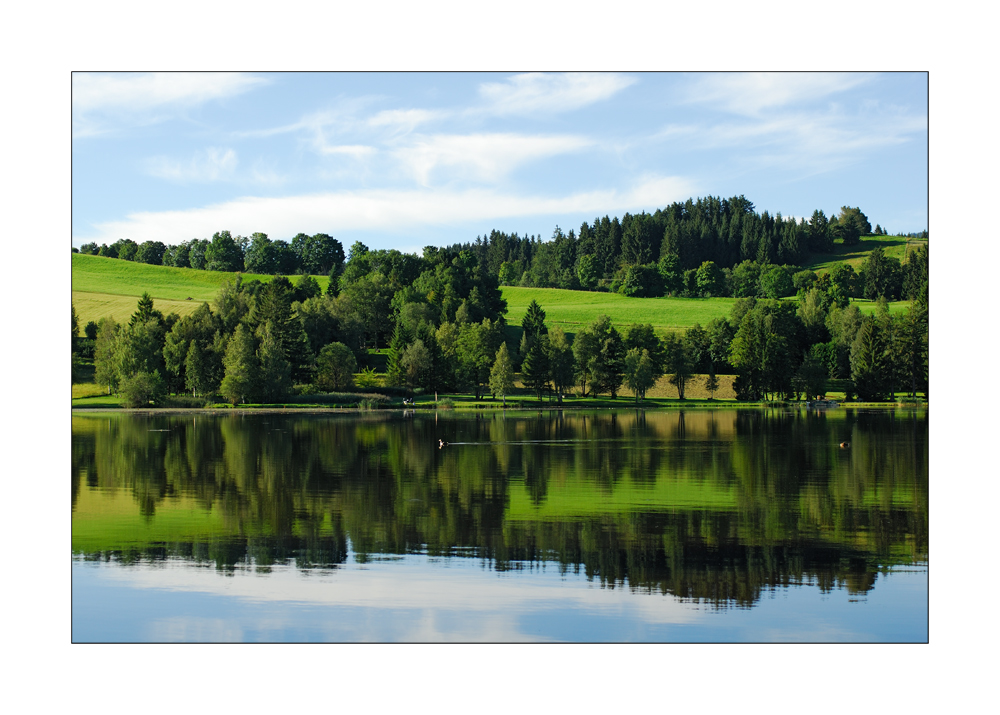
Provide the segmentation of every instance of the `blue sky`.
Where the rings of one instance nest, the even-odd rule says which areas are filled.
[[[262,230],[272,238],[289,240],[297,233],[329,232],[347,246],[359,239],[371,247],[418,251],[424,246],[473,240],[493,229],[550,237],[556,224],[567,230],[599,216],[652,210],[690,197],[746,195],[760,211],[807,217],[817,208],[834,214],[841,205],[860,206],[872,222],[899,232],[927,228],[927,76],[923,73],[791,73],[669,73],[522,74],[486,73],[73,74],[73,245],[126,238],[177,243],[225,229],[245,235]]]

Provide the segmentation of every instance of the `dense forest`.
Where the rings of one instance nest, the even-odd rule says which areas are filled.
[[[145,294],[127,325],[108,319],[86,325],[82,338],[73,310],[74,353],[94,360],[95,380],[133,405],[160,404],[166,395],[188,393],[194,398],[220,394],[231,403],[280,402],[293,393],[368,388],[462,392],[506,398],[519,371],[524,386],[558,401],[574,387],[581,394],[617,394],[625,385],[639,401],[660,376],[669,375],[681,398],[696,374],[714,394],[719,373],[736,375],[735,392],[740,401],[824,395],[830,379],[839,380],[847,396],[869,401],[927,392],[928,252],[926,245],[908,255],[905,264],[875,248],[857,272],[846,262],[821,275],[796,265],[808,254],[829,252],[835,238],[851,246],[864,236],[885,234],[857,208],[845,207],[829,220],[821,210],[798,222],[757,212],[743,196],[692,200],[650,213],[597,219],[565,234],[557,227],[550,242],[496,231],[467,244],[425,248],[422,256],[353,244],[345,256],[342,243],[326,234],[298,235],[289,243],[258,234],[233,237],[228,231],[169,247],[153,242],[82,246],[82,252],[154,264],[276,275],[268,282],[237,278],[224,286],[211,307],[206,303],[190,316],[162,315]],[[629,296],[730,296],[739,298],[730,316],[679,333],[658,337],[649,325],[615,326],[605,317],[571,335],[546,326],[544,308],[533,302],[518,331],[507,325],[500,286],[513,285],[613,291]],[[376,376],[369,363],[371,349],[389,347],[385,374]],[[879,300],[875,315],[863,317],[851,298]],[[886,300],[912,300],[907,314],[890,315]],[[325,295],[312,275],[332,277]]]

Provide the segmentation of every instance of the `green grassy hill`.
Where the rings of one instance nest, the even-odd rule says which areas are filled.
[[[153,296],[155,307],[165,313],[191,314],[202,302],[212,302],[222,284],[236,274],[149,265],[90,255],[72,254],[72,298],[81,326],[107,315],[123,322],[135,311],[137,300],[145,290]],[[714,318],[729,316],[735,298],[629,298],[618,294],[539,288],[503,287],[502,292],[508,304],[507,322],[514,327],[519,325],[531,300],[535,300],[545,310],[549,327],[558,326],[573,334],[604,313],[617,325],[650,324],[660,333],[686,329],[696,324],[704,326]],[[859,247],[826,257],[827,261],[811,265],[814,270],[822,270],[822,266],[843,260],[860,262],[875,241],[864,240]],[[877,243],[885,245],[898,241],[891,249],[901,253],[907,247],[901,238],[885,237]],[[874,311],[874,304],[867,301],[857,301],[863,313]],[[245,279],[271,280],[271,275],[244,274]],[[897,302],[889,307],[894,312],[905,310],[909,303]],[[315,276],[324,291],[330,282],[327,276]]]
[[[833,251],[828,254],[814,254],[804,263],[803,268],[812,270],[818,273],[827,272],[835,263],[848,263],[858,272],[869,252],[880,246],[887,256],[897,258],[902,264],[910,252],[928,244],[928,239],[916,239],[897,236],[869,236],[861,239],[860,243],[854,246],[845,247],[840,240],[835,241]]]
[[[519,325],[531,300],[535,300],[546,313],[546,323],[551,327],[556,325],[573,334],[603,314],[609,316],[615,325],[626,325],[634,323],[651,324],[660,332],[686,329],[696,324],[705,325],[714,318],[729,316],[735,298],[630,298],[618,294],[608,293],[539,288],[505,287],[501,290],[508,303],[507,319],[510,324]]]
[[[126,319],[135,311],[137,300],[145,291],[153,297],[155,307],[165,313],[175,312],[181,315],[191,314],[202,302],[212,302],[223,283],[236,275],[231,273],[151,265],[85,254],[72,254],[72,299],[82,326],[106,316],[112,317],[119,321]],[[245,279],[270,280],[272,276],[256,274],[243,274]],[[329,284],[328,276],[315,276],[324,292]]]

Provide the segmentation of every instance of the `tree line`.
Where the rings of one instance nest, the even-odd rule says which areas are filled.
[[[571,266],[594,262],[580,246],[608,249],[603,219],[577,237],[560,233],[547,244],[498,234],[470,246],[428,247],[419,255],[370,248],[356,241],[345,256],[339,242],[325,234],[299,235],[288,245],[257,234],[245,241],[222,231],[202,248],[208,270],[232,270],[237,266],[273,269],[291,252],[310,267],[294,283],[282,273],[265,282],[237,277],[222,287],[212,306],[204,304],[189,316],[163,315],[145,294],[127,325],[108,319],[86,325],[81,339],[74,309],[73,350],[94,360],[97,382],[136,405],[187,392],[196,397],[218,394],[235,403],[279,401],[302,389],[336,391],[353,387],[360,368],[366,387],[376,383],[368,350],[388,347],[385,381],[391,387],[500,396],[510,394],[516,372],[533,392],[558,399],[577,384],[581,394],[618,394],[624,384],[639,400],[661,375],[669,375],[681,398],[694,375],[705,375],[707,389],[714,394],[718,374],[736,374],[734,386],[739,400],[823,394],[826,379],[847,380],[863,399],[880,399],[902,391],[926,391],[928,251],[926,245],[910,253],[903,265],[876,247],[858,271],[843,263],[822,275],[772,263],[761,242],[813,227],[756,215],[745,198],[723,201],[701,200],[626,219],[618,254],[637,261],[650,257],[646,241],[662,219],[666,252],[656,264],[616,264],[622,287],[647,276],[661,288],[691,285],[697,294],[728,294],[739,298],[730,317],[661,338],[647,324],[618,328],[605,317],[572,336],[545,325],[545,312],[534,302],[522,322],[519,342],[508,329],[500,284],[512,274],[510,257],[524,254],[530,261],[529,272],[564,253]],[[683,267],[701,258],[708,243],[693,241],[697,225],[710,237],[713,219],[723,226],[739,225],[757,237],[759,259],[745,259],[728,269],[706,259],[695,268]],[[860,211],[846,207],[835,221],[813,214],[828,241],[832,226],[852,225],[860,235],[867,220]],[[883,300],[875,316],[865,319],[850,301],[855,296]],[[890,316],[883,301],[902,297],[914,302],[905,317]],[[332,277],[325,293],[312,275],[326,270]],[[777,300],[798,293],[798,305]],[[655,295],[656,291],[634,290],[631,295]]]
[[[428,259],[393,251],[371,250],[356,242],[339,277],[324,294],[314,277],[302,274],[295,283],[282,275],[265,282],[236,277],[222,286],[211,307],[207,302],[185,317],[155,310],[151,296],[144,293],[127,325],[108,318],[87,324],[82,338],[73,308],[74,352],[94,360],[96,381],[131,404],[145,404],[171,394],[190,393],[193,397],[218,394],[235,403],[280,401],[291,393],[293,384],[331,391],[353,387],[356,369],[367,367],[370,380],[369,349],[379,349],[398,330],[421,332],[424,325],[443,326],[455,338],[447,348],[464,352],[450,372],[433,371],[441,386],[459,390],[477,379],[474,361],[483,345],[504,334],[506,306],[496,280],[487,274],[467,251],[450,259],[444,251]],[[442,343],[428,339],[426,348],[438,357]]]
[[[550,240],[496,231],[470,242],[444,247],[425,246],[422,256],[411,256],[409,262],[426,264],[452,260],[466,250],[502,285],[610,291],[633,297],[683,296],[688,297],[732,296],[789,297],[815,277],[798,267],[809,255],[831,252],[835,238],[845,245],[857,245],[863,236],[888,234],[879,224],[874,228],[859,207],[844,206],[830,218],[821,210],[814,211],[809,221],[756,212],[753,203],[741,195],[727,199],[711,196],[674,203],[653,213],[625,214],[622,218],[605,216],[565,233],[557,225]],[[272,240],[262,232],[246,237],[219,230],[209,239],[194,239],[171,246],[155,241],[138,243],[124,238],[110,245],[84,244],[80,252],[158,265],[274,275],[327,275],[339,284],[348,261],[341,242],[325,233],[296,235],[291,241]],[[905,291],[905,269],[898,260],[880,253],[870,273],[863,269],[856,280],[842,281],[854,290],[845,297],[914,298],[915,290]]]
[[[224,230],[215,233],[211,239],[193,239],[174,245],[167,245],[159,241],[146,241],[140,244],[127,238],[108,244],[87,243],[80,247],[79,253],[109,257],[149,264],[217,271],[254,273],[273,275],[309,274],[314,275],[338,274],[343,267],[345,257],[342,243],[324,232],[310,236],[299,232],[290,242],[269,239],[267,234],[257,232],[248,237],[236,235]]]
[[[533,300],[521,322],[521,339],[516,345],[505,321],[506,305],[495,282],[469,252],[427,268],[405,285],[406,271],[393,269],[391,252],[366,252],[356,245],[344,273],[350,280],[324,295],[313,277],[301,276],[295,285],[283,275],[265,283],[238,277],[222,287],[212,307],[205,303],[188,316],[163,315],[145,293],[127,325],[108,318],[86,325],[82,340],[73,309],[73,349],[94,359],[96,381],[134,406],[161,401],[167,394],[220,395],[232,403],[279,402],[297,390],[337,391],[355,388],[355,376],[384,337],[388,342],[386,373],[378,378],[370,366],[360,374],[366,388],[381,382],[390,387],[490,395],[505,400],[519,371],[523,385],[539,397],[559,400],[576,386],[581,396],[607,394],[616,399],[624,385],[639,402],[664,374],[683,400],[687,386],[699,378],[714,398],[720,373],[735,375],[733,387],[739,401],[824,396],[832,380],[838,380],[848,396],[870,401],[893,399],[898,394],[928,393],[928,283],[925,279],[906,313],[890,314],[885,297],[880,297],[873,315],[863,316],[856,304],[839,300],[844,292],[835,279],[813,282],[796,303],[752,296],[738,299],[729,317],[659,337],[650,324],[617,327],[604,315],[572,336],[557,327],[548,328],[544,309]]]

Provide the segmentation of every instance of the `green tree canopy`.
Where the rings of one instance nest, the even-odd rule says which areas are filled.
[[[243,254],[239,245],[228,230],[215,233],[210,244],[205,250],[205,269],[213,271],[223,271],[234,272],[243,270]]]
[[[514,373],[512,364],[506,343],[502,343],[497,352],[495,360],[490,372],[489,386],[491,392],[495,395],[500,395],[505,406],[505,396],[510,393],[514,385]]]
[[[337,391],[346,389],[354,385],[354,374],[357,370],[357,364],[353,352],[345,344],[338,342],[333,342],[323,347],[317,358],[316,383],[321,389],[329,391]]]
[[[653,362],[647,350],[640,348],[632,348],[627,351],[624,360],[624,384],[633,391],[637,404],[640,399],[645,399],[645,392],[655,384]]]

